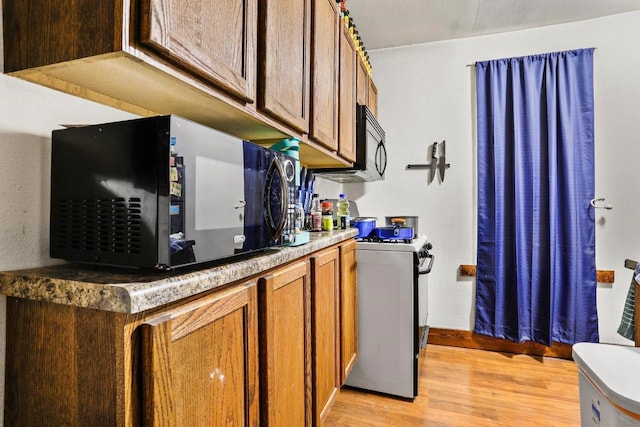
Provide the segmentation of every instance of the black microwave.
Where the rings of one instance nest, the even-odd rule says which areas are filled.
[[[288,156],[209,128],[174,115],[55,130],[52,134],[50,240],[51,257],[75,261],[119,266],[167,269],[229,258],[292,242],[295,238],[294,225],[295,160]]]
[[[356,111],[356,157],[352,167],[346,168],[337,168],[315,169],[313,173],[328,179],[339,182],[364,182],[384,180],[385,172],[387,165],[387,153],[385,143],[385,133],[376,118],[366,105],[358,105]]]

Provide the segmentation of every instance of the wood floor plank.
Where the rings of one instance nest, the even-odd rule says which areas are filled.
[[[420,354],[419,365],[419,395],[413,402],[346,388],[342,389],[326,422],[326,426],[367,426],[378,427],[421,426],[449,427],[484,426],[559,426],[568,427],[580,425],[578,380],[576,364],[571,360],[504,353],[429,344]]]

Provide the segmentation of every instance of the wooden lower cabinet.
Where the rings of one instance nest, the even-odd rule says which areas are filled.
[[[348,376],[357,360],[358,354],[358,293],[357,270],[357,244],[353,239],[340,246],[340,385],[344,385]]]
[[[11,297],[7,297],[7,313],[4,426],[80,426],[84,427],[195,426],[301,426],[322,425],[357,356],[357,298],[355,241],[351,240],[311,254],[271,271],[156,309],[135,314],[110,312]]]
[[[312,315],[312,361],[313,417],[314,425],[321,425],[326,418],[336,398],[340,388],[339,373],[339,254],[338,247],[315,252],[311,257],[312,283],[311,287]]]
[[[69,306],[11,297],[7,297],[7,316],[4,419],[4,426],[115,426],[132,424],[137,412],[133,405],[128,405],[129,414],[124,414],[126,395],[132,393],[132,375],[126,375],[122,365],[127,363],[123,357],[126,340],[123,316]],[[125,381],[130,385],[124,388]],[[131,354],[131,347],[126,350]]]
[[[257,299],[255,282],[239,285],[158,315],[145,321],[141,326],[142,336],[142,377],[144,426],[258,426],[258,366]]]
[[[85,427],[128,426],[258,426],[258,367],[257,288],[254,282],[243,282],[169,308],[157,310],[149,315],[143,313],[130,315],[15,298],[7,298],[7,336],[4,422],[6,426],[72,426]]]
[[[260,414],[261,425],[273,427],[277,426],[290,427],[310,425],[310,388],[309,381],[310,375],[309,332],[309,265],[307,261],[301,261],[289,265],[260,280],[259,284],[260,340],[260,391],[261,395]]]

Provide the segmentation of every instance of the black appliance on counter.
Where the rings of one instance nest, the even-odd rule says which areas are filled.
[[[352,168],[337,168],[315,169],[314,174],[322,176],[324,178],[339,182],[363,182],[383,180],[387,164],[387,154],[385,144],[385,133],[372,113],[366,105],[358,105],[356,117],[356,158]]]
[[[270,150],[179,117],[172,115],[56,130],[52,134],[51,208],[50,253],[52,257],[74,261],[122,266],[167,269],[217,260],[252,252],[294,241],[294,204],[295,176],[294,159],[284,154]]]

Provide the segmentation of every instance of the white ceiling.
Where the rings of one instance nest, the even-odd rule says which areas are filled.
[[[442,40],[477,36],[589,19],[624,12],[640,10],[640,0],[347,0],[346,5],[368,50],[429,42]]]

